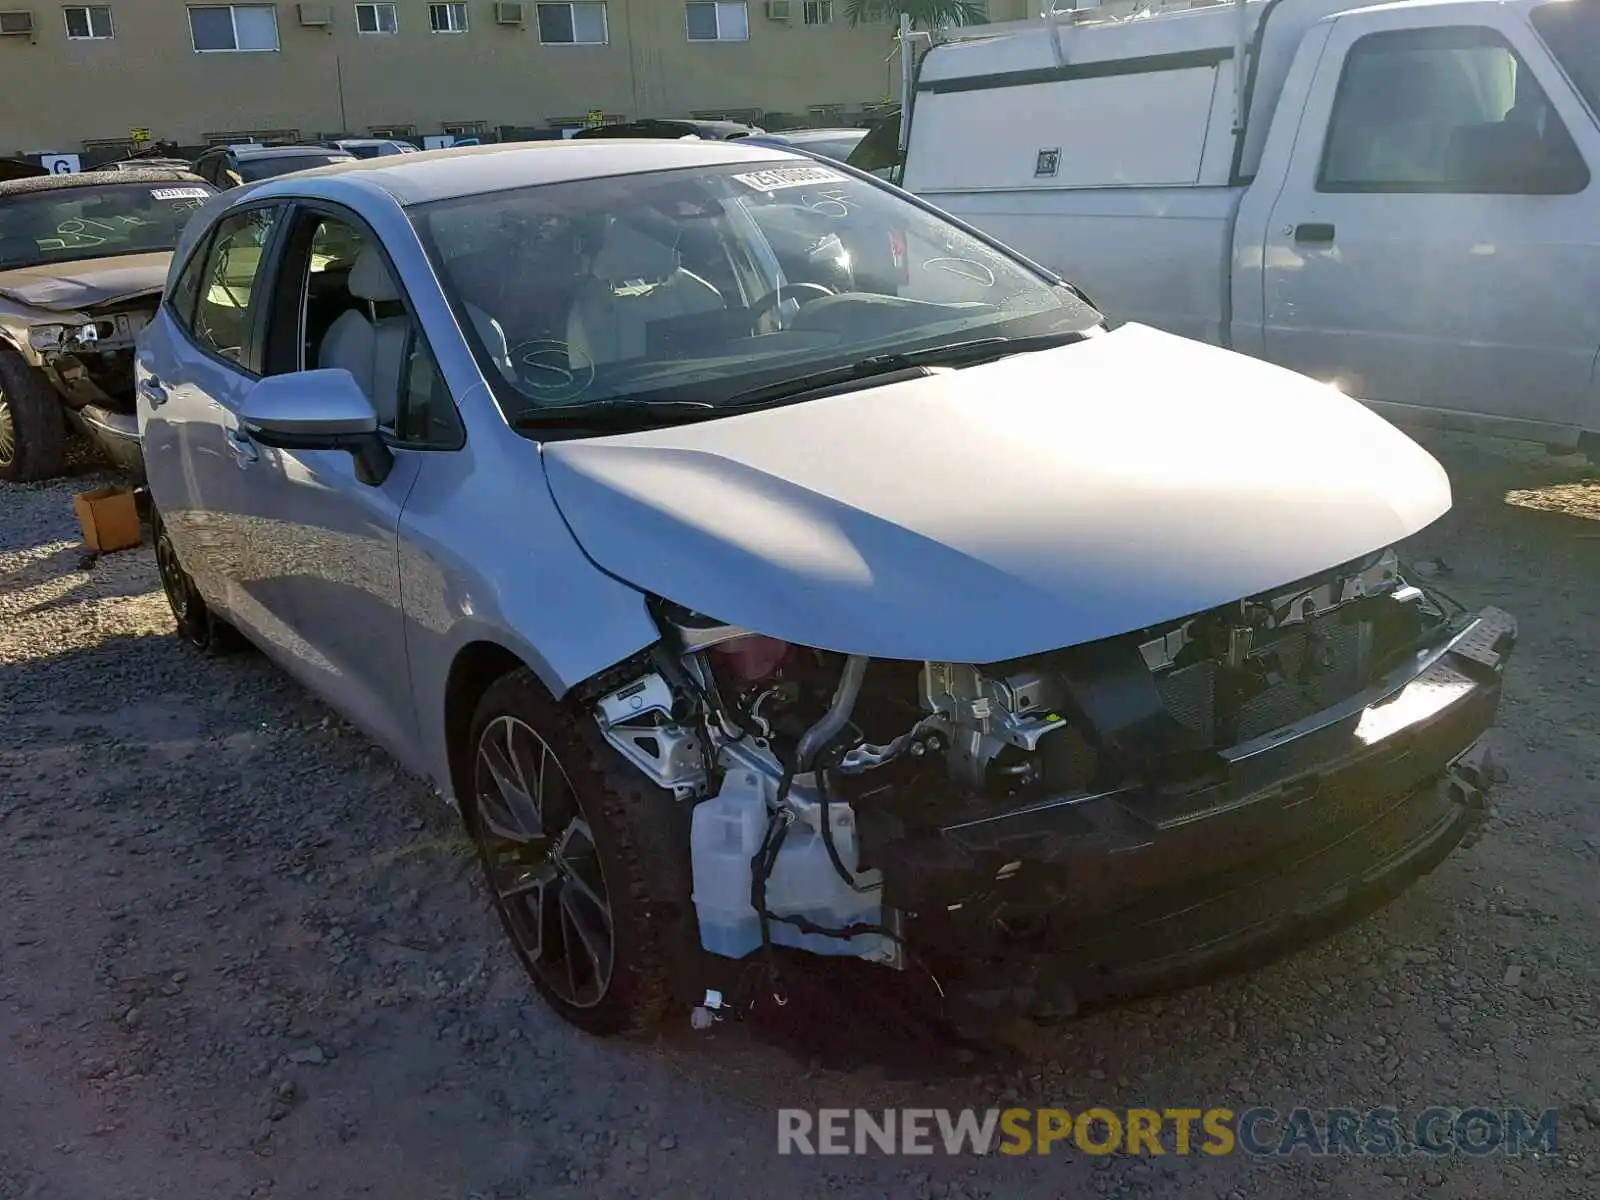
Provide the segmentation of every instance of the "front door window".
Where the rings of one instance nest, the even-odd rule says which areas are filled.
[[[249,210],[224,219],[218,226],[203,272],[193,328],[194,340],[205,350],[249,369],[252,302],[269,239],[282,211],[275,207]]]

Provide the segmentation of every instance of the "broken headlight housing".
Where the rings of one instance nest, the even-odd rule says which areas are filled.
[[[50,323],[34,325],[29,328],[29,344],[36,351],[56,350],[69,343],[82,344],[98,341],[98,330],[92,322],[85,324],[64,324]]]

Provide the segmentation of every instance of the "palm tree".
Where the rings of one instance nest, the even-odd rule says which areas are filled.
[[[952,26],[980,23],[986,19],[985,7],[981,0],[847,0],[846,15],[852,25],[881,19],[886,12],[891,19],[891,24],[896,24],[899,16],[905,13],[912,18],[913,27],[929,30]]]

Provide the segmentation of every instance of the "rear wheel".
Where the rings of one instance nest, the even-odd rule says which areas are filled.
[[[563,1019],[590,1033],[605,1035],[650,1032],[666,1007],[668,991],[660,934],[652,922],[642,847],[654,841],[642,824],[665,821],[670,795],[634,778],[581,711],[552,699],[532,673],[523,668],[491,684],[479,704],[470,733],[470,781],[462,797],[462,815],[481,862],[494,907],[518,957],[539,994]]]
[[[31,368],[13,351],[0,349],[0,481],[27,482],[48,479],[60,473],[67,437],[59,399],[44,378]]]
[[[219,656],[241,649],[244,641],[232,626],[211,612],[192,579],[183,568],[166,527],[158,511],[152,508],[151,519],[158,573],[181,637],[207,655]]]

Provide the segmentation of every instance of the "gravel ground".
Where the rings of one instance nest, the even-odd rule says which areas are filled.
[[[450,814],[430,792],[258,656],[205,662],[174,639],[148,547],[90,561],[79,543],[70,501],[95,475],[0,493],[0,1200],[176,1200],[292,1196],[507,1200],[518,1196],[1271,1197],[1592,1197],[1600,1195],[1600,788],[1600,629],[1592,615],[1600,558],[1599,487],[1588,468],[1483,442],[1437,438],[1458,490],[1456,510],[1412,548],[1467,602],[1501,604],[1523,620],[1496,746],[1507,773],[1487,835],[1372,919],[1256,973],[1044,1029],[1014,1030],[1015,1058],[977,1063],[959,1078],[911,1077],[871,1062],[837,1070],[737,1024],[702,1035],[674,1028],[651,1047],[594,1042],[562,1027],[531,998],[493,922]],[[982,1107],[1010,1104],[1148,1106],[1561,1106],[1560,1151],[1535,1157],[1412,1161],[1308,1157],[1268,1165],[1236,1157],[800,1158],[775,1154],[776,1107]]]

